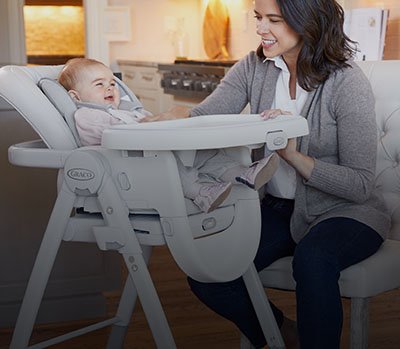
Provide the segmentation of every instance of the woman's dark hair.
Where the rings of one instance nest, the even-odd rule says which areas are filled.
[[[298,58],[297,65],[297,77],[299,85],[305,90],[310,91],[314,89],[328,78],[331,73],[338,69],[348,66],[347,61],[354,56],[356,50],[353,45],[355,43],[345,35],[343,28],[344,16],[344,12],[341,6],[334,0],[275,0],[281,11],[282,16],[285,21],[295,32],[299,34],[303,42]],[[261,44],[257,50],[257,55],[262,58],[265,58]]]

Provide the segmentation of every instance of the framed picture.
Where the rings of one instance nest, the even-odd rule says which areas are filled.
[[[109,41],[130,41],[132,37],[131,28],[131,24],[130,7],[125,7],[113,6],[111,7],[107,7],[104,9],[103,28],[104,33],[106,37]]]

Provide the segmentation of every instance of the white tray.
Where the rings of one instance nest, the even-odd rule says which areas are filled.
[[[182,150],[205,149],[224,148],[262,143],[266,143],[271,150],[286,147],[287,138],[299,137],[308,134],[308,125],[306,119],[300,116],[284,115],[265,121],[257,114],[236,114],[234,115],[211,115],[201,116],[184,119],[124,125],[117,125],[104,131],[102,139],[102,146],[109,149],[130,150]]]

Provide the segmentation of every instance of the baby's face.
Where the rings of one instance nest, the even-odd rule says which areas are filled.
[[[110,69],[101,65],[95,65],[97,66],[86,67],[75,89],[78,95],[80,101],[105,105],[113,105],[116,109],[120,105],[120,94],[119,89],[114,79],[114,75]]]

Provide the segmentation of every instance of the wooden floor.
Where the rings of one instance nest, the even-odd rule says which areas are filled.
[[[239,348],[239,333],[233,325],[210,311],[195,298],[188,288],[185,276],[177,267],[165,247],[158,247],[154,249],[150,265],[150,270],[167,317],[178,349],[230,349]],[[400,289],[375,298],[371,301],[370,312],[370,349],[400,349]],[[156,348],[142,311],[139,304],[136,309],[127,335],[124,347],[126,349],[148,349]],[[106,328],[51,347],[55,349],[104,349],[110,329]],[[31,343],[35,342],[76,329],[80,326],[90,324],[89,320],[71,323],[44,325],[35,328]],[[295,318],[295,301],[293,293],[273,290],[269,290],[268,295],[271,300],[284,311],[288,317]],[[349,301],[344,298],[344,326],[342,338],[342,348],[348,348],[349,327]],[[8,348],[11,336],[11,329],[0,329],[0,348]],[[107,294],[109,301],[109,311],[111,315],[115,310],[118,298],[116,293]]]

